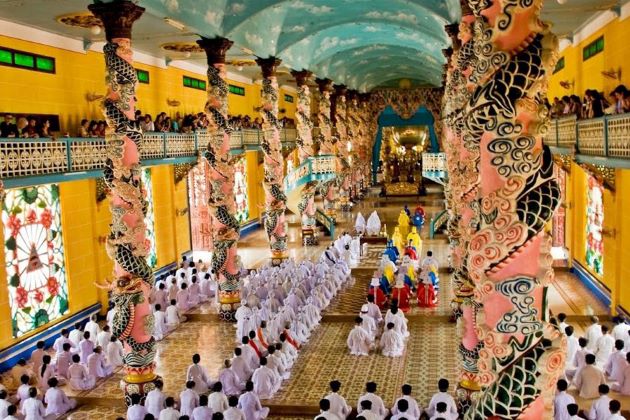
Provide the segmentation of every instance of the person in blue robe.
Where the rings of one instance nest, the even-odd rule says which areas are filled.
[[[384,294],[389,295],[391,291],[391,288],[388,279],[383,275],[380,280],[380,287]]]

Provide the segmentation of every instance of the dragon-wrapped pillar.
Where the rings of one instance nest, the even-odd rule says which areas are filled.
[[[349,146],[347,108],[346,97],[347,88],[343,85],[335,85],[334,104],[334,119],[337,136],[337,182],[339,207],[343,211],[351,211],[350,193],[349,193],[351,182],[351,163]]]
[[[316,82],[319,88],[318,99],[318,106],[319,150],[319,156],[332,156],[336,153],[334,152],[335,144],[332,133],[331,110],[331,93],[333,89],[332,81],[329,79],[321,79],[317,78]],[[332,178],[319,183],[318,190],[324,201],[324,213],[334,220],[336,212],[335,209],[335,188],[336,178]]]
[[[208,144],[203,154],[208,163],[211,192],[208,204],[212,210],[211,217],[213,236],[213,250],[211,264],[211,269],[218,281],[219,316],[226,321],[235,321],[234,315],[240,303],[239,277],[240,271],[237,262],[237,245],[241,226],[235,216],[234,177],[234,167],[230,157],[230,134],[232,130],[228,122],[228,84],[226,80],[225,55],[234,42],[221,37],[212,39],[204,38],[197,41],[198,45],[205,50],[208,64],[208,98],[204,109],[209,122],[208,131]]]
[[[288,257],[287,250],[287,240],[285,214],[287,198],[283,188],[284,160],[280,135],[280,125],[278,119],[278,85],[275,71],[282,61],[274,56],[267,58],[259,58],[255,61],[261,67],[263,78],[262,101],[261,112],[263,120],[261,148],[264,154],[264,180],[263,184],[265,192],[265,214],[264,225],[270,244],[272,264],[278,265]]]
[[[117,1],[110,3],[98,3],[87,6],[93,15],[101,20],[105,28],[106,42],[103,48],[106,70],[107,93],[103,102],[103,110],[108,127],[106,131],[107,157],[104,172],[104,179],[111,192],[110,208],[112,216],[111,230],[106,242],[107,255],[114,261],[114,279],[111,285],[111,298],[115,307],[112,329],[113,336],[121,340],[124,348],[124,375],[121,384],[128,405],[132,394],[139,394],[143,397],[155,387],[154,383],[157,378],[155,371],[156,342],[152,335],[153,327],[153,317],[149,301],[149,295],[154,283],[153,273],[146,260],[149,250],[147,245],[145,219],[148,205],[144,198],[141,176],[141,164],[140,159],[143,137],[142,131],[135,125],[135,92],[137,77],[132,58],[131,37],[133,23],[142,15],[145,9],[129,1]]]
[[[357,199],[358,191],[356,187],[358,184],[358,171],[359,159],[357,151],[358,147],[359,125],[357,92],[354,90],[348,90],[346,94],[346,104],[347,138],[351,149],[350,156],[351,162],[350,174],[349,176],[350,180],[349,197],[351,201],[355,201]]]
[[[474,15],[474,53],[476,61],[466,84],[472,93],[463,108],[455,110],[455,123],[462,135],[462,142],[466,151],[478,147],[480,180],[477,191],[478,225],[468,243],[465,265],[474,289],[474,302],[479,307],[473,326],[482,345],[477,363],[477,377],[482,390],[473,397],[472,405],[465,414],[465,419],[536,419],[551,418],[553,393],[556,380],[563,373],[566,340],[556,327],[548,322],[547,285],[554,275],[550,257],[551,239],[545,229],[559,203],[560,191],[553,177],[551,153],[542,141],[548,127],[548,112],[543,103],[556,55],[557,41],[539,17],[543,0],[499,0],[491,3],[484,0],[468,0]]]
[[[308,79],[312,76],[312,72],[305,70],[300,71],[292,71],[293,78],[295,77],[298,90],[297,94],[296,119],[297,140],[299,161],[300,165],[304,164],[314,155],[312,134],[313,124],[311,120],[311,94],[307,83]],[[317,232],[315,215],[316,209],[314,199],[318,182],[313,180],[303,187],[298,208],[300,212],[301,219],[302,239],[305,246],[317,245]]]

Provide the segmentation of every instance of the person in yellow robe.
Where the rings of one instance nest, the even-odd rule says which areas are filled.
[[[410,218],[404,210],[401,210],[400,214],[398,218],[398,227],[402,236],[402,238],[406,238],[409,233]]]
[[[395,229],[391,239],[394,245],[398,250],[399,251],[399,255],[403,255],[405,247],[405,242],[404,240],[405,236],[403,236],[400,230],[400,227],[395,227]]]
[[[417,231],[417,229],[415,226],[411,228],[411,232],[406,236],[407,244],[410,240],[415,248],[416,253],[417,255],[421,255],[422,249],[422,240],[420,236]]]

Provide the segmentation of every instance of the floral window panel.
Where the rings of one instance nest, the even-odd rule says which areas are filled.
[[[2,208],[2,218],[4,229],[5,264],[7,277],[13,337],[17,338],[62,317],[68,310],[68,292],[65,265],[58,184],[52,184],[20,189],[8,189]]]
[[[147,211],[145,219],[146,230],[145,234],[145,238],[147,253],[147,263],[151,268],[155,268],[157,264],[156,238],[155,233],[154,209],[151,172],[150,168],[143,168],[141,175],[144,198],[147,203]]]
[[[603,228],[604,213],[603,198],[604,191],[602,186],[594,177],[589,176],[588,181],[586,219],[586,253],[585,257],[587,265],[598,275],[603,276],[603,272],[604,268],[603,263],[603,236],[602,232]]]
[[[244,156],[239,159],[235,162],[234,183],[235,207],[236,211],[235,216],[241,225],[249,219],[249,214],[247,194],[247,184],[246,161]]]

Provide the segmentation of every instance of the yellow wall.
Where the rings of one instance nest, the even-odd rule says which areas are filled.
[[[630,54],[630,43],[626,40],[630,29],[630,19],[622,20],[616,19],[575,46],[569,46],[559,55],[565,59],[565,67],[550,78],[548,97],[552,99],[566,95],[576,94],[582,98],[586,89],[596,89],[605,93],[607,99],[610,92],[620,83],[630,87],[630,62],[626,59]],[[604,50],[600,53],[585,61],[582,60],[582,49],[601,35],[604,35]],[[617,70],[621,68],[621,81],[602,76],[602,71]],[[560,86],[560,81],[567,81],[574,84],[569,90]]]
[[[0,112],[51,114],[59,115],[61,130],[75,136],[81,119],[103,119],[100,109],[100,101],[87,102],[86,97],[88,93],[102,94],[105,89],[105,74],[102,54],[98,52],[79,53],[12,38],[0,35],[0,46],[53,57],[56,59],[56,75],[22,69],[0,66]],[[150,84],[138,84],[136,95],[138,99],[138,109],[155,117],[157,113],[164,111],[174,117],[177,111],[183,114],[203,111],[207,96],[205,91],[184,87],[182,80],[185,75],[205,80],[205,76],[171,67],[164,69],[135,62],[135,67],[149,71]],[[260,85],[251,85],[230,81],[231,84],[245,87],[245,97],[229,94],[229,112],[234,115],[243,114],[255,118],[261,115],[253,109],[260,105]],[[295,94],[281,90],[279,107],[287,109],[287,113],[279,115],[294,118],[295,111]],[[294,96],[294,104],[284,102],[284,93]],[[180,101],[180,105],[176,107],[168,106],[167,99]]]

